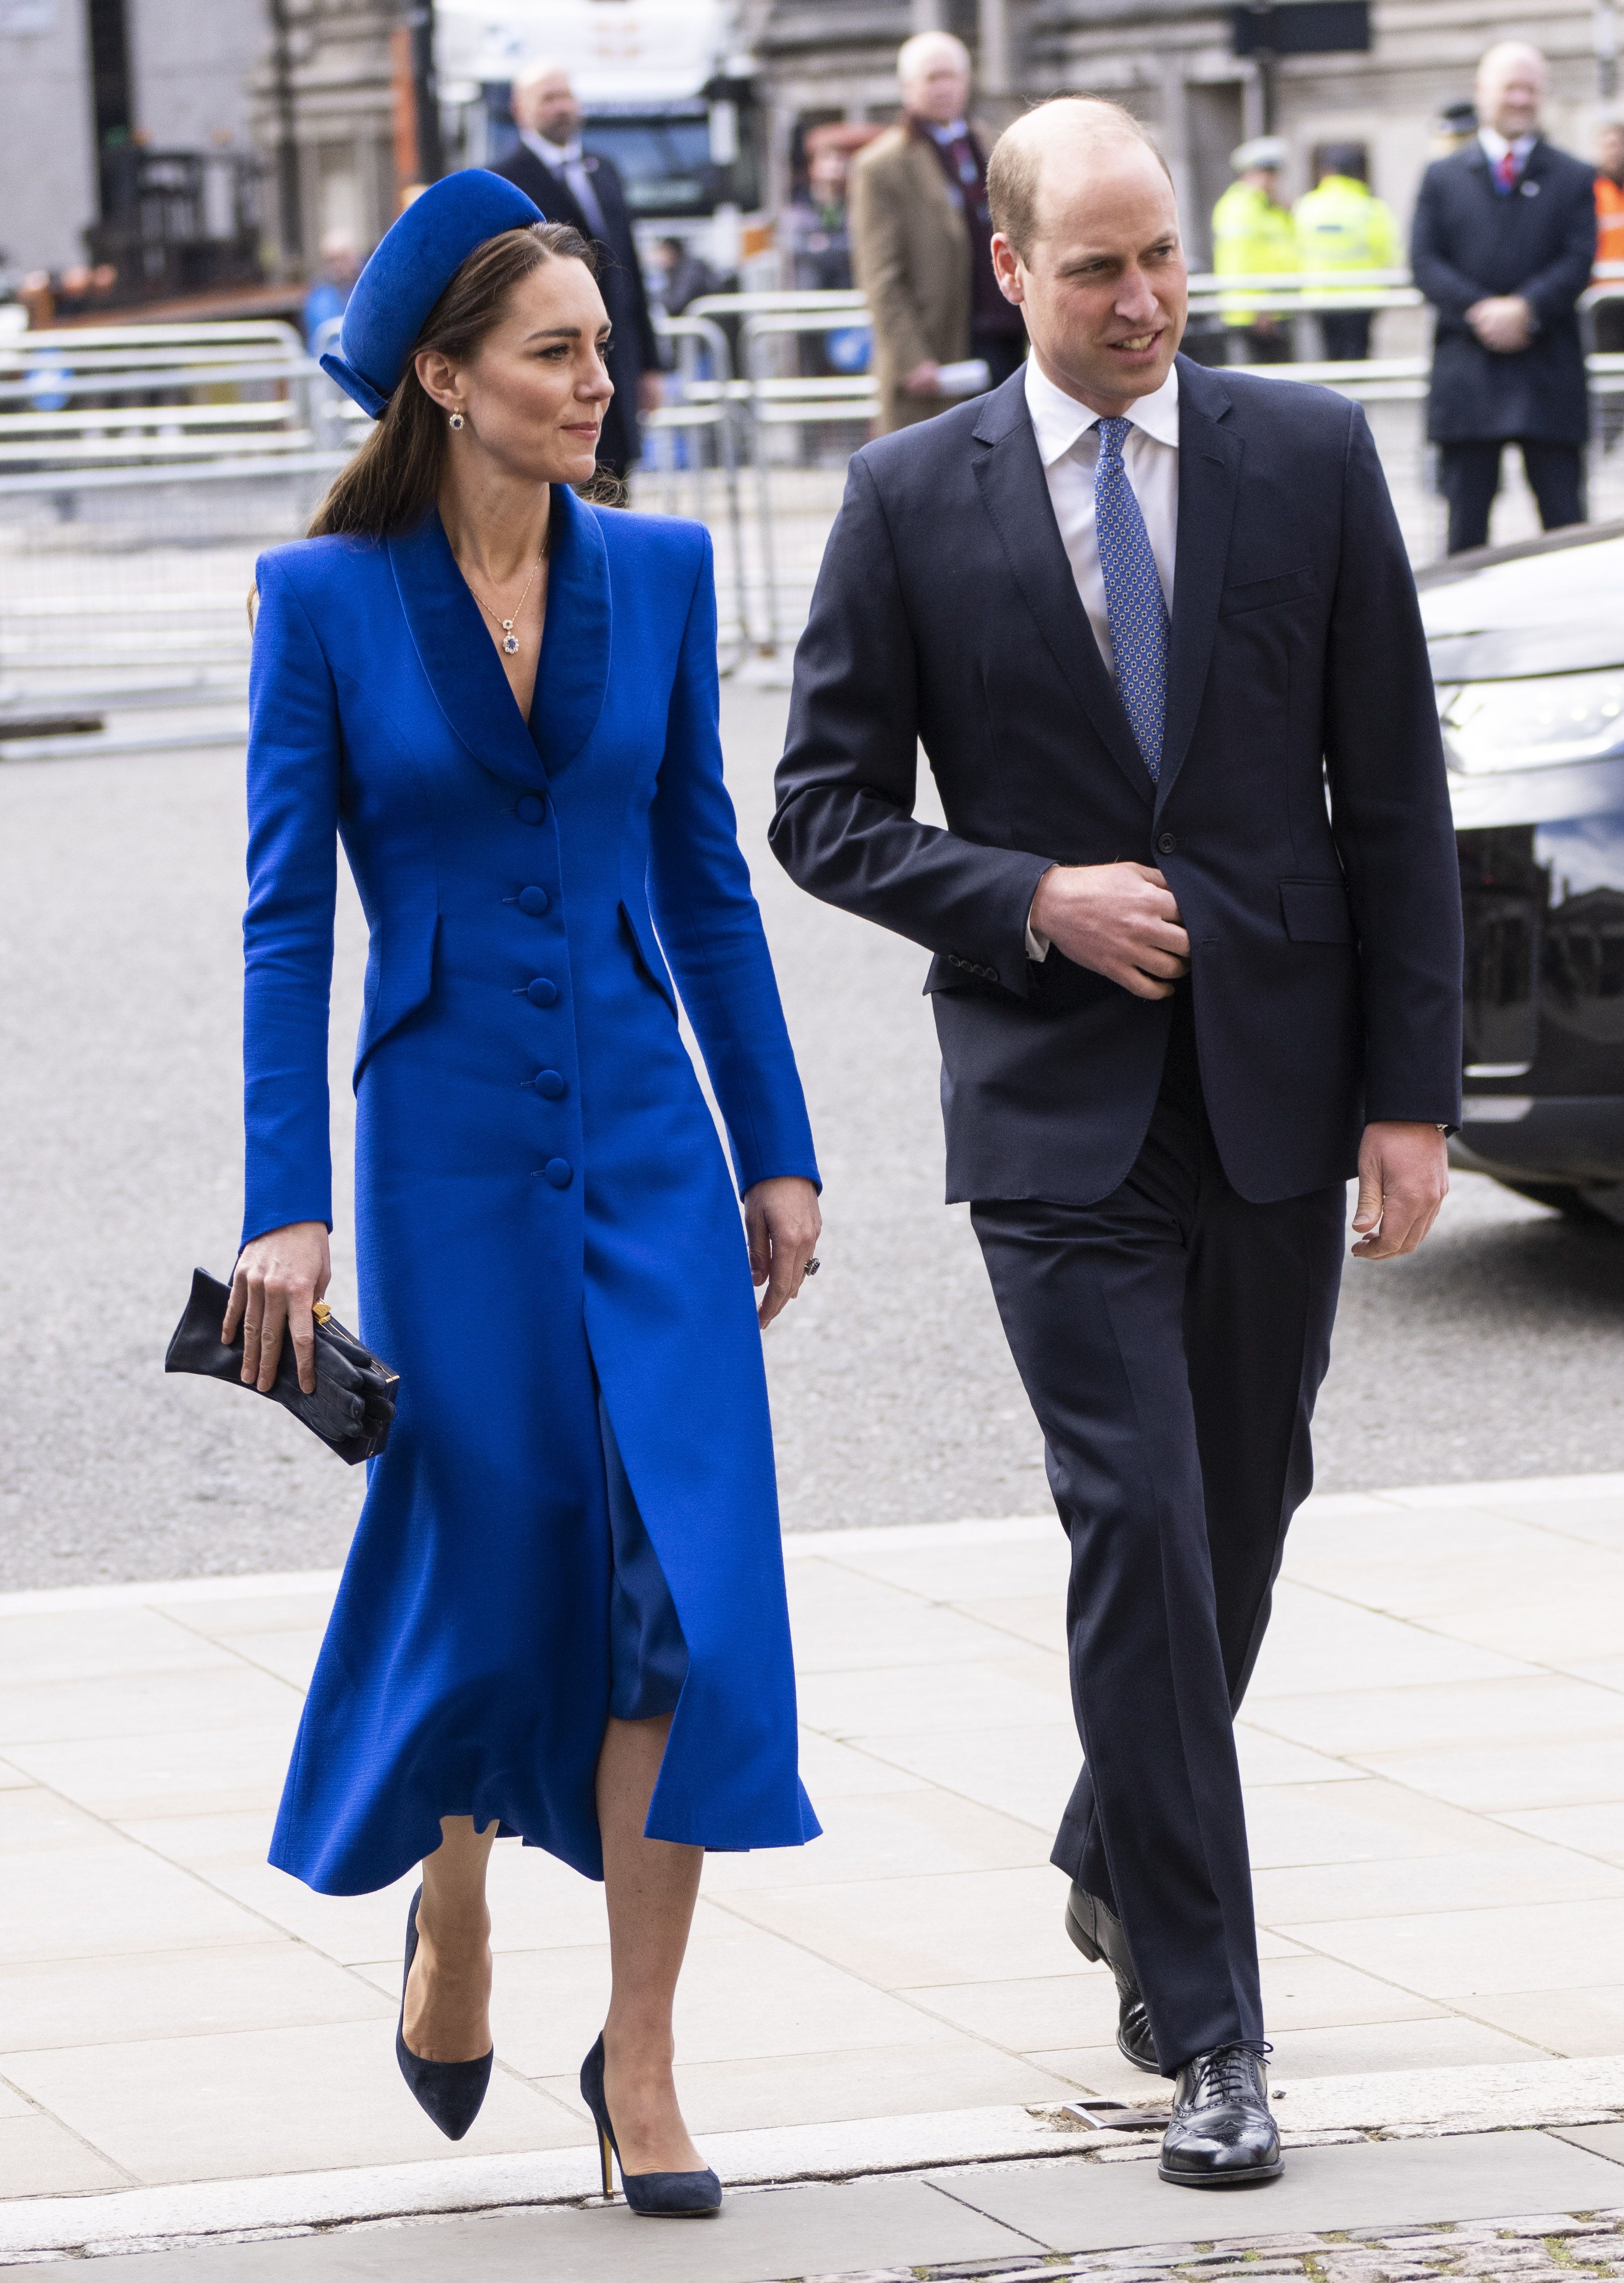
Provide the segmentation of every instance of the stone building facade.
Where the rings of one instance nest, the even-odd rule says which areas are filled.
[[[14,271],[68,267],[85,259],[84,230],[99,214],[98,144],[106,143],[108,116],[122,116],[115,133],[140,137],[157,149],[223,150],[249,147],[249,83],[266,39],[265,0],[206,0],[206,4],[182,4],[182,0],[0,0],[0,244],[5,266]]]
[[[891,66],[896,45],[911,31],[938,24],[964,36],[978,57],[981,112],[998,121],[1028,100],[1065,90],[1105,93],[1129,106],[1154,131],[1176,180],[1193,259],[1203,267],[1211,253],[1206,218],[1230,178],[1226,157],[1238,141],[1264,129],[1264,90],[1256,67],[1232,54],[1230,10],[1210,0],[768,0],[756,10],[756,46],[772,85],[775,154],[785,175],[792,166],[800,128],[820,120],[891,117],[897,101]],[[1495,38],[1532,39],[1551,59],[1554,93],[1548,126],[1555,139],[1585,154],[1602,105],[1595,41],[1612,16],[1602,0],[1372,0],[1370,52],[1282,58],[1275,68],[1273,128],[1292,148],[1285,187],[1292,196],[1308,186],[1314,147],[1331,139],[1366,144],[1374,186],[1407,223],[1416,186],[1431,152],[1431,122],[1441,105],[1470,96],[1476,58]]]

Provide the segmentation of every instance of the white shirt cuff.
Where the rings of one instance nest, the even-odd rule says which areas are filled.
[[[1042,964],[1046,959],[1050,948],[1050,939],[1035,928],[1031,919],[1031,906],[1026,928],[1026,951],[1028,961]],[[1035,889],[1033,902],[1035,907],[1036,892]]]

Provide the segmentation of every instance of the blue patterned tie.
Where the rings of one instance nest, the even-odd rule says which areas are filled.
[[[1170,624],[1159,571],[1123,459],[1123,447],[1130,425],[1127,417],[1101,417],[1097,424],[1099,440],[1095,487],[1096,532],[1119,689],[1144,763],[1153,782],[1159,780],[1165,713]]]

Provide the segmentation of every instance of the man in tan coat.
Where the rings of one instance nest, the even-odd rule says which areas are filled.
[[[991,265],[986,168],[993,137],[967,120],[971,58],[960,41],[940,32],[922,34],[905,43],[897,57],[904,118],[861,153],[852,168],[849,195],[850,238],[855,281],[865,292],[873,316],[881,406],[879,427],[887,432],[929,417],[958,400],[941,388],[941,368],[974,356],[987,362],[993,386],[1012,373],[1025,352],[1025,335],[1019,312],[999,292]]]

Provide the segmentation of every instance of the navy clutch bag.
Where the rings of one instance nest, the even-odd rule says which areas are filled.
[[[300,1386],[293,1343],[285,1334],[274,1385],[264,1393],[289,1411],[349,1465],[376,1456],[386,1445],[394,1415],[399,1377],[336,1320],[324,1302],[316,1303],[316,1391],[307,1395]],[[190,1297],[166,1352],[165,1371],[207,1376],[240,1388],[244,1346],[241,1326],[231,1346],[222,1344],[220,1335],[230,1290],[199,1269],[195,1271]]]

